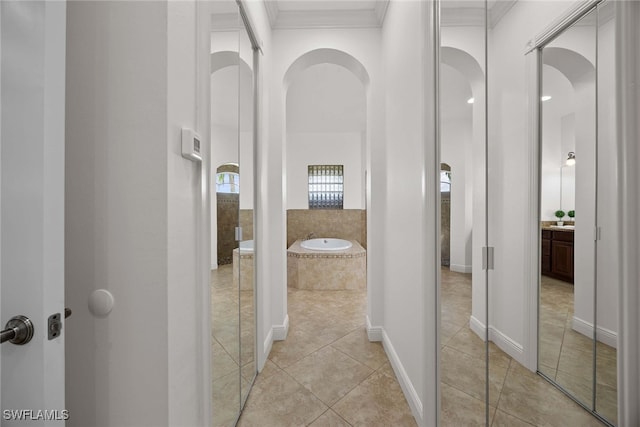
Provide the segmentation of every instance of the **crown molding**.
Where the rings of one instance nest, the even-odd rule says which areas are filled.
[[[276,0],[264,0],[263,3],[265,7],[266,11],[270,24],[270,25],[273,29],[278,19],[279,9]]]
[[[489,13],[489,18],[490,28],[495,27],[498,23],[511,9],[515,4],[518,0],[501,0],[503,1],[498,1],[490,8]]]
[[[306,10],[302,11],[280,10],[277,0],[263,0],[272,30],[273,29],[302,29],[325,28],[378,28],[382,26],[385,18],[390,0],[377,0],[373,9],[369,10]]]
[[[383,25],[386,15],[390,1],[391,0],[377,0],[376,3],[375,7],[375,11],[379,24],[380,28]]]
[[[448,11],[441,14],[441,26],[484,26],[485,20],[484,6],[476,7],[456,7],[448,8],[444,5],[448,3],[442,3],[444,10]],[[494,3],[490,9],[488,14],[489,28],[494,28],[499,22],[511,9],[518,0],[501,0]]]

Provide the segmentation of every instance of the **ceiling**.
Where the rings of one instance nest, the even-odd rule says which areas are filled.
[[[382,27],[390,0],[264,0],[272,29],[331,28],[370,28]],[[483,25],[485,18],[484,12],[485,0],[441,0],[441,21],[443,26],[450,26]],[[489,26],[493,27],[511,8],[517,0],[488,0],[488,16]]]
[[[273,29],[322,28],[358,28],[381,27],[385,16],[389,0],[274,0],[263,0]]]

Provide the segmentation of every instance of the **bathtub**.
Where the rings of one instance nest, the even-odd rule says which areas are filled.
[[[310,290],[361,290],[366,289],[366,251],[356,240],[328,239],[297,240],[287,249],[287,283],[289,287]],[[303,244],[313,240],[326,241],[333,240],[349,243],[350,247],[338,249],[338,247],[345,247],[345,243],[332,242],[336,247],[331,249],[307,249]],[[321,246],[326,243],[320,242]]]
[[[316,239],[304,240],[301,242],[300,246],[305,249],[319,251],[342,251],[351,248],[353,244],[350,241],[341,239],[333,238],[314,238]]]

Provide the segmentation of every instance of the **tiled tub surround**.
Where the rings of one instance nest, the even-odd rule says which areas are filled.
[[[239,290],[253,290],[254,266],[254,255],[253,251],[244,251],[237,248],[233,250],[233,283],[234,287],[239,286]]]
[[[218,266],[232,263],[232,251],[237,245],[235,238],[235,227],[237,227],[239,222],[239,194],[216,193],[217,201],[217,252]]]
[[[350,240],[353,247],[340,251],[320,251],[308,250],[301,247],[302,239],[295,241],[289,248],[287,252],[288,287],[299,289],[314,290],[361,290],[366,289],[366,250],[355,240]]]
[[[358,209],[328,210],[315,209],[293,209],[287,211],[287,247],[291,246],[296,240],[306,238],[310,233],[314,233],[315,237],[334,238],[338,238],[358,241],[365,250],[367,246],[366,223],[366,211]]]

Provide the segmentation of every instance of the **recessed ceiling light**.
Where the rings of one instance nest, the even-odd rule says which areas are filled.
[[[545,95],[541,97],[541,101],[544,101],[542,102],[550,100],[552,97],[548,95]]]
[[[474,102],[474,98],[472,97],[468,99],[467,102],[469,104],[473,104]]]

